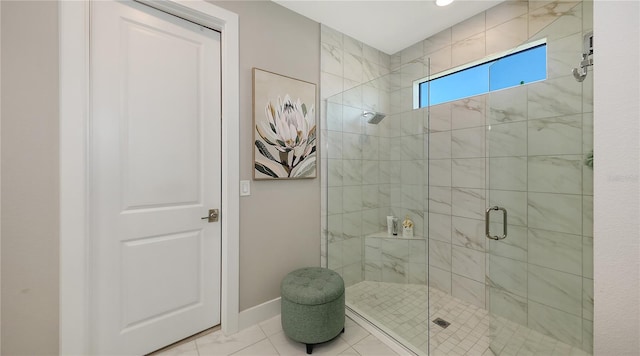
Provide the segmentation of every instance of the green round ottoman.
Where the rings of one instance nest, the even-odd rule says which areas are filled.
[[[293,271],[284,278],[281,285],[281,318],[283,330],[288,337],[296,341],[305,343],[307,354],[311,354],[314,344],[322,343],[331,340],[344,331],[345,315],[345,295],[344,281],[340,275],[329,269],[317,267],[308,267]]]

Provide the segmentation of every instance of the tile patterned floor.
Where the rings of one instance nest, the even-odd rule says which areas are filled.
[[[301,356],[306,354],[305,345],[288,339],[284,334],[281,327],[280,316],[278,316],[244,330],[235,335],[225,336],[220,330],[154,355],[155,356],[197,356],[220,355],[257,356],[282,355]],[[313,355],[372,355],[397,356],[398,354],[353,321],[347,317],[344,333],[334,340],[315,346],[313,350]]]
[[[420,355],[426,355],[429,347],[430,355],[436,356],[445,355],[527,355],[580,355],[585,356],[590,355],[579,348],[570,346],[550,337],[503,318],[494,317],[495,322],[490,323],[490,316],[486,310],[462,301],[436,289],[429,289],[428,286],[365,281],[347,288],[346,300],[348,305],[359,314],[370,320],[376,320],[384,331]],[[430,321],[439,317],[451,323],[448,327],[443,329]],[[430,343],[426,336],[429,331]]]
[[[502,318],[493,323],[489,323],[489,316],[486,310],[454,298],[447,294],[435,289],[428,290],[426,286],[364,281],[347,288],[347,304],[360,315],[377,322],[379,327],[419,355],[426,355],[429,347],[431,356],[491,356],[495,355],[516,356],[589,356],[584,351]],[[283,333],[279,316],[227,337],[219,330],[153,355],[156,356],[193,356],[226,355],[261,356],[278,355],[306,355],[305,345],[289,340]],[[313,355],[371,355],[394,356],[398,354],[353,321],[347,317],[344,334],[329,342],[318,345],[313,349]],[[430,321],[436,318],[441,318],[451,323],[446,329],[440,328]],[[428,300],[432,306],[427,317]],[[499,326],[495,330],[490,328],[490,324]],[[495,337],[489,339],[489,333]],[[430,342],[427,338],[429,332]]]

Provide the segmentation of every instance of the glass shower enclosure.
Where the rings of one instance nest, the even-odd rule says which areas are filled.
[[[345,280],[348,311],[358,315],[415,354],[545,354],[588,354],[592,351],[593,305],[593,189],[592,185],[593,95],[593,66],[584,81],[577,81],[571,73],[582,57],[584,38],[592,29],[592,3],[584,1],[530,4],[527,16],[529,35],[512,49],[531,43],[546,43],[546,79],[529,83],[512,74],[519,85],[478,95],[414,109],[418,94],[415,83],[437,77],[445,68],[427,55],[404,65],[379,78],[336,95],[327,99],[325,137],[327,203],[325,234],[328,267],[339,272]],[[413,221],[413,235],[387,232],[387,217]],[[499,60],[487,67],[487,82],[504,71],[507,61]],[[557,15],[542,25],[536,14],[552,11]],[[385,115],[379,123],[368,122],[377,112]],[[497,48],[507,56],[510,48]]]

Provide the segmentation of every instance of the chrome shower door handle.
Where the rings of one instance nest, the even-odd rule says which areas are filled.
[[[485,233],[487,238],[494,240],[501,240],[507,238],[507,211],[504,207],[492,206],[494,207],[487,208],[485,214]],[[492,210],[501,210],[503,213],[503,235],[501,236],[494,235],[492,236],[490,232],[490,214]]]

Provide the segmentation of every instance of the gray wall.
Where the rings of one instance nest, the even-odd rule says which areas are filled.
[[[320,178],[307,180],[251,181],[251,196],[240,198],[240,311],[244,310],[280,296],[279,288],[281,279],[293,269],[305,266],[320,266]],[[238,14],[240,23],[240,180],[251,180],[253,167],[252,71],[255,67],[310,82],[318,84],[320,72],[320,28],[319,24],[286,9],[270,1],[216,1],[212,3]]]
[[[57,2],[24,2],[2,1],[1,35],[2,53],[2,119],[1,156],[2,234],[2,297],[2,348],[0,353],[4,355],[23,355],[56,354],[58,349],[59,242],[58,151],[58,17]]]

